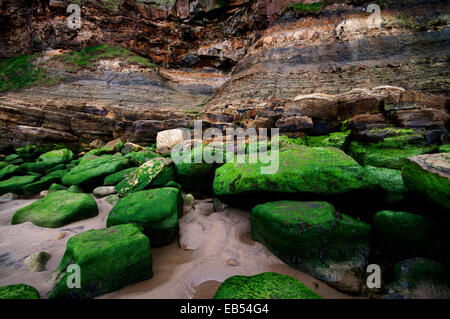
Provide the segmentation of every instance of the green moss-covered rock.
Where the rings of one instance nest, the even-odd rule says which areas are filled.
[[[34,164],[34,171],[42,172],[52,168],[53,167],[62,164],[70,162],[74,157],[74,155],[72,151],[68,149],[61,149],[59,150],[54,150],[43,154],[38,157]]]
[[[23,190],[26,195],[40,194],[39,193],[43,190],[49,189],[47,188],[54,183],[59,183],[61,182],[61,178],[69,171],[66,170],[56,170],[58,171],[54,171],[47,175],[43,177],[38,181],[27,185],[23,187]]]
[[[450,153],[439,153],[435,154],[417,156],[409,158],[402,170],[402,174],[405,185],[410,191],[415,193],[438,206],[450,212]]]
[[[258,205],[251,210],[251,228],[253,239],[262,243],[284,262],[298,269],[314,276],[341,290],[356,293],[360,292],[366,264],[369,252],[369,234],[370,226],[363,222],[355,220],[345,215],[336,214],[333,206],[326,202],[310,202],[278,201]]]
[[[123,197],[135,192],[145,189],[164,186],[166,184],[170,181],[175,180],[175,166],[172,160],[160,157],[159,158],[155,158],[148,161],[132,172],[126,178],[116,185],[116,189],[119,195]]]
[[[225,153],[221,149],[197,147],[193,149],[190,153],[183,157],[183,161],[176,163],[177,173],[177,179],[184,188],[190,191],[209,194],[213,192],[213,184],[216,168],[221,166],[224,162]],[[211,161],[217,157],[219,163]]]
[[[104,177],[111,174],[124,169],[128,166],[128,160],[122,156],[118,155],[105,155],[97,156],[93,155],[86,157],[86,154],[78,165],[67,173],[62,179],[62,183],[66,185],[77,185],[83,188],[92,189],[103,184]]]
[[[14,176],[6,180],[0,182],[0,194],[4,194],[10,192],[16,194],[23,194],[23,187],[34,182],[39,179],[39,176],[31,175],[26,175],[24,176]]]
[[[124,145],[123,141],[119,139],[116,139],[109,142],[102,147],[100,149],[102,153],[111,153],[120,152]]]
[[[50,193],[61,190],[66,190],[68,189],[64,186],[56,183],[54,183],[50,185],[48,189],[48,193]]]
[[[384,298],[424,299],[439,299],[443,298],[450,299],[450,274],[447,266],[439,262],[423,258],[411,258],[413,259],[403,260],[395,265],[393,271],[393,283],[387,285],[382,289],[385,294]]]
[[[74,236],[68,240],[64,255],[54,275],[53,279],[56,284],[48,297],[52,298],[90,298],[111,292],[136,282],[152,277],[152,257],[149,239],[141,232],[138,226],[129,224],[115,226],[102,230],[90,230]],[[81,270],[81,288],[68,288],[66,283],[70,274],[67,269],[72,263],[79,266]]]
[[[152,247],[168,244],[173,241],[177,233],[178,227],[178,216],[182,207],[182,198],[179,189],[168,187],[135,192],[119,200],[110,213],[107,220],[107,227],[120,224],[134,223],[143,228],[143,233],[149,237]]]
[[[450,144],[447,144],[443,145],[439,146],[439,147],[438,151],[444,153],[450,153]]]
[[[67,190],[74,193],[83,193],[83,191],[80,187],[76,185],[71,185],[73,186],[70,186]]]
[[[0,287],[0,299],[40,299],[40,297],[38,291],[34,288],[28,285],[22,284],[14,284],[16,285],[12,285]]]
[[[22,172],[23,171],[20,166],[9,164],[0,169],[0,180],[4,180],[9,178],[14,175],[16,175]]]
[[[15,154],[11,154],[11,155],[6,156],[4,160],[6,161],[4,162],[12,162],[21,157],[18,156],[20,155]]]
[[[105,177],[104,182],[103,184],[106,186],[114,186],[116,185],[124,179],[132,172],[133,172],[138,168],[134,167],[131,167],[112,174]]]
[[[374,215],[373,222],[374,232],[380,246],[383,255],[391,260],[399,260],[416,256],[431,257],[439,256],[440,252],[439,230],[437,225],[428,218],[418,215],[405,212],[385,211],[381,211]]]
[[[372,179],[367,178],[367,171],[343,152],[335,148],[314,148],[299,146],[279,152],[278,169],[272,174],[264,174],[261,169],[270,165],[259,162],[255,163],[227,163],[216,170],[213,188],[216,195],[221,196],[262,192],[287,193],[325,195],[333,195],[346,194],[356,191],[374,190],[378,187]]]
[[[337,132],[333,133],[328,134],[330,135],[320,136],[307,136],[306,138],[306,142],[307,146],[312,147],[334,147],[342,150],[344,147],[346,143],[347,137],[348,137],[350,132]]]
[[[386,137],[383,141],[366,145],[357,141],[352,141],[349,150],[349,155],[358,161],[362,165],[369,165],[377,167],[382,167],[394,169],[401,169],[406,163],[406,158],[413,156],[430,153],[437,150],[437,145],[427,145],[423,136],[412,132],[408,132],[397,136]]]
[[[76,221],[92,217],[98,215],[98,208],[96,202],[90,195],[70,192],[65,190],[53,192],[35,202],[16,211],[12,219],[12,224],[20,224],[26,222],[30,222],[37,226],[52,228],[57,228]]]
[[[218,289],[213,299],[321,299],[321,297],[313,291],[292,277],[272,272],[267,272],[251,276],[232,276],[225,280]]]
[[[160,157],[160,155],[159,154],[152,151],[147,150],[143,150],[143,151],[134,152],[134,151],[127,154],[124,156],[128,159],[135,165],[139,165],[139,166],[154,158]]]
[[[369,176],[376,180],[377,182],[383,190],[383,202],[387,204],[391,204],[398,203],[402,201],[406,200],[408,190],[403,182],[402,174],[401,170],[390,169],[386,168],[381,168],[370,166],[366,166]]]

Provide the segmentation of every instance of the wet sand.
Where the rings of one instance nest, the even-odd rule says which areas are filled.
[[[129,286],[98,298],[212,298],[221,282],[233,275],[252,275],[263,272],[273,271],[292,276],[325,298],[356,298],[340,292],[312,277],[286,265],[259,243],[252,240],[250,230],[249,212],[240,209],[228,208],[220,212],[213,212],[212,199],[196,200],[196,205],[180,218],[179,239],[166,246],[152,249],[153,263],[153,278]],[[29,284],[38,290],[42,298],[46,298],[51,287],[48,281],[57,267],[63,255],[67,241],[71,236],[90,229],[105,229],[106,219],[112,206],[101,199],[96,199],[100,212],[98,216],[55,229],[44,228],[28,223],[17,225],[10,225],[11,218],[16,210],[33,202],[35,200],[16,200],[0,205],[0,286],[19,283]],[[43,250],[53,255],[46,265],[47,272],[28,272],[24,270],[23,260],[30,255]]]

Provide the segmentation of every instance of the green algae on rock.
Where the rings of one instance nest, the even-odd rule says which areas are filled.
[[[269,165],[260,162],[254,163],[227,163],[216,170],[213,187],[215,195],[221,196],[251,193],[261,191],[265,192],[324,195],[335,195],[346,194],[355,191],[375,190],[379,188],[374,181],[368,178],[366,170],[350,157],[343,152],[335,148],[314,148],[299,146],[290,146],[293,148],[280,151],[278,158],[274,157],[275,163],[271,163],[271,165],[278,165],[278,169],[272,174],[262,174],[262,168]]]
[[[118,155],[105,155],[97,156],[93,155],[86,157],[86,154],[77,166],[71,170],[62,179],[62,183],[66,185],[77,185],[83,188],[85,187],[92,189],[103,184],[104,177],[111,174],[124,169],[128,166],[128,160],[122,156]]]
[[[418,194],[430,202],[447,210],[448,212],[450,209],[450,153],[437,153],[439,154],[422,155],[409,158],[402,170],[402,174],[405,185],[412,192]]]
[[[364,274],[369,252],[369,237],[370,225],[354,219],[344,214],[340,215],[336,214],[333,205],[326,202],[311,202],[277,201],[258,205],[251,210],[251,230],[253,239],[262,243],[273,253],[286,263],[319,279],[336,288],[346,292],[359,293],[361,289]]]
[[[382,254],[391,260],[399,260],[407,258],[420,256],[433,258],[440,255],[440,249],[438,232],[438,225],[431,220],[425,217],[407,212],[385,211],[379,211],[373,218],[374,233],[380,246]]]
[[[105,177],[103,185],[106,186],[114,186],[116,185],[128,176],[129,174],[137,169],[136,167],[131,167],[109,175]]]
[[[143,233],[149,237],[152,247],[162,246],[168,244],[173,241],[177,233],[178,227],[178,216],[181,211],[182,205],[182,198],[181,193],[178,189],[170,187],[159,188],[135,192],[119,200],[109,214],[107,221],[107,227],[120,224],[133,223],[143,228]]]
[[[393,271],[393,282],[385,286],[382,290],[388,295],[382,296],[385,298],[428,299],[433,299],[450,298],[450,272],[446,265],[433,260],[422,258],[412,258],[400,262],[395,265]]]
[[[0,299],[40,299],[39,293],[38,292],[35,288],[28,285],[22,284],[14,284],[16,285],[11,285],[0,287]]]
[[[172,160],[163,157],[159,157],[150,160],[143,164],[133,172],[130,173],[126,178],[116,185],[116,189],[119,195],[123,197],[135,192],[148,188],[161,187],[165,185],[170,181],[175,180],[175,166]]]
[[[401,170],[399,170],[369,166],[365,166],[369,175],[379,182],[378,183],[383,190],[383,202],[387,204],[391,204],[398,203],[406,199],[408,190],[404,184]]]
[[[60,149],[58,150],[54,150],[43,154],[38,157],[33,166],[33,170],[40,172],[45,171],[57,165],[66,163],[71,161],[75,157],[72,151],[68,149]]]
[[[268,272],[250,276],[233,276],[226,279],[218,289],[213,299],[322,299],[319,295],[295,279],[289,276],[280,274],[273,272]]]
[[[39,179],[39,176],[33,175],[26,175],[24,176],[14,176],[6,180],[2,181],[0,181],[0,194],[8,193],[10,192],[16,194],[23,194],[23,187],[34,182]]]
[[[154,158],[160,157],[160,155],[152,151],[146,150],[142,150],[144,151],[133,151],[125,155],[125,158],[129,159],[133,164],[137,165],[141,165]]]
[[[90,230],[71,237],[67,243],[66,250],[62,259],[52,279],[55,285],[48,298],[80,299],[91,298],[114,291],[136,282],[152,278],[152,257],[149,239],[141,232],[138,226],[131,224],[123,224],[100,230]],[[71,274],[70,264],[77,264],[81,270],[81,288],[68,289],[67,282],[68,278]]]
[[[23,187],[23,190],[26,195],[31,195],[38,194],[43,190],[49,189],[47,188],[54,183],[58,183],[61,182],[61,178],[69,171],[65,170],[56,170],[43,177],[38,181],[27,185]]]
[[[3,180],[12,177],[15,173],[16,175],[21,172],[22,172],[22,168],[19,166],[11,164],[9,164],[0,169],[0,180]]]
[[[64,186],[56,183],[54,183],[50,185],[48,189],[48,193],[50,193],[61,190],[66,190],[68,189]]]
[[[31,204],[17,210],[12,219],[12,225],[19,224],[26,222],[30,222],[37,226],[52,228],[60,227],[79,220],[96,216],[99,212],[96,202],[90,195],[70,192],[65,190],[53,192]]]

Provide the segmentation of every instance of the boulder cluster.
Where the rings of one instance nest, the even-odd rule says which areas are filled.
[[[183,214],[183,198],[192,203],[193,196],[213,196],[216,202],[248,208],[253,240],[260,242],[287,265],[313,276],[339,290],[351,294],[391,298],[450,297],[449,267],[449,240],[450,156],[447,145],[427,142],[422,131],[389,127],[366,132],[378,136],[378,140],[363,147],[356,144],[353,134],[346,130],[322,136],[290,137],[283,135],[258,143],[246,141],[243,148],[247,156],[253,153],[272,155],[278,169],[268,174],[262,173],[262,168],[272,165],[259,159],[239,161],[228,142],[192,143],[195,148],[182,152],[182,162],[174,160],[168,150],[174,145],[158,145],[142,146],[118,139],[106,143],[93,143],[77,155],[68,148],[50,149],[37,147],[22,149],[0,159],[0,193],[3,202],[17,198],[41,197],[31,204],[17,210],[11,221],[12,225],[28,222],[40,227],[56,228],[98,215],[99,211],[95,198],[103,198],[113,206],[106,220],[105,228],[85,231],[70,238],[63,257],[52,278],[53,288],[49,294],[49,298],[91,298],[152,277],[152,248],[169,244],[177,237],[179,217]],[[321,298],[317,294],[293,278],[275,273],[263,273],[250,277],[234,276],[224,281],[214,298]],[[16,285],[0,288],[0,298],[30,298],[39,297],[32,287]],[[378,264],[382,270],[382,286],[374,290],[366,284],[368,264]],[[81,288],[71,290],[67,285],[71,264],[77,264],[82,270]],[[212,154],[223,160],[211,163],[205,159]],[[171,144],[170,137],[159,142]]]

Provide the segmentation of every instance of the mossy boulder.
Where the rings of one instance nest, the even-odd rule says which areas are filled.
[[[53,167],[62,164],[70,162],[74,157],[74,155],[72,151],[68,149],[60,149],[58,150],[54,150],[43,154],[38,157],[34,164],[34,171],[42,172],[52,168]]]
[[[366,170],[350,157],[343,152],[335,148],[314,148],[299,146],[292,146],[292,148],[281,151],[272,164],[274,168],[279,167],[272,173],[264,174],[262,169],[270,166],[259,161],[255,163],[227,163],[216,170],[213,188],[216,196],[225,196],[263,192],[283,193],[324,196],[329,195],[340,195],[347,194],[357,191],[363,191],[374,190],[378,187],[372,179],[368,178]]]
[[[64,186],[56,183],[54,183],[50,185],[48,189],[48,193],[50,193],[61,190],[66,190],[68,189]]]
[[[222,149],[197,147],[188,154],[184,156],[182,161],[176,163],[177,175],[177,180],[186,190],[196,192],[210,194],[213,192],[213,184],[216,168],[220,167],[225,161],[225,153]],[[213,159],[217,159],[217,161],[212,162]]]
[[[362,282],[369,253],[369,237],[370,225],[343,214],[337,214],[333,206],[326,202],[312,202],[278,201],[258,205],[251,210],[251,230],[253,239],[262,243],[273,253],[286,263],[323,281],[341,290],[354,293],[360,293]]]
[[[379,211],[373,218],[374,233],[383,254],[386,258],[396,261],[403,259],[414,257],[432,257],[440,256],[440,248],[439,229],[437,224],[428,218],[418,215],[406,212],[392,211]]]
[[[27,185],[23,187],[23,192],[27,195],[39,194],[42,190],[46,190],[54,183],[59,183],[61,182],[61,178],[69,171],[66,170],[56,170],[58,171],[54,171],[47,175],[43,177],[38,181]]]
[[[128,166],[128,160],[120,155],[104,155],[98,156],[93,155],[83,158],[77,166],[69,171],[62,179],[62,183],[66,185],[77,185],[83,188],[92,189],[103,184],[104,177],[111,174],[124,169]]]
[[[119,195],[123,197],[135,192],[145,189],[164,186],[170,181],[175,180],[176,171],[175,166],[172,160],[162,157],[158,157],[148,161],[132,172],[126,178],[116,185],[116,189]]]
[[[100,230],[90,230],[74,236],[69,239],[64,255],[53,277],[55,285],[49,296],[51,298],[77,299],[90,298],[111,292],[136,282],[152,278],[152,257],[149,239],[141,231],[138,226],[131,224],[124,224]],[[77,264],[81,270],[81,288],[68,288],[67,283],[68,278],[71,274],[67,268],[72,264]]]
[[[450,144],[444,144],[446,145],[441,145],[438,150],[439,152],[446,153],[450,153]]]
[[[322,299],[320,296],[306,286],[290,276],[280,274],[273,272],[268,272],[250,276],[233,276],[226,279],[220,286],[215,294],[214,299]]]
[[[405,185],[410,191],[418,195],[437,206],[444,209],[448,212],[450,208],[450,153],[437,153],[439,154],[434,154],[411,157],[407,161],[402,170],[402,174]]]
[[[142,150],[144,151],[139,151],[135,152],[133,151],[125,155],[125,157],[131,161],[134,165],[139,165],[139,166],[154,158],[160,157],[161,156],[157,153],[149,150]]]
[[[408,157],[424,154],[431,153],[437,150],[439,146],[433,145],[427,145],[425,139],[421,134],[407,133],[396,136],[387,137],[383,140],[377,143],[364,143],[357,141],[351,141],[348,154],[358,161],[362,165],[369,165],[377,167],[382,167],[394,169],[401,169],[406,163]]]
[[[346,144],[346,142],[350,132],[337,132],[333,133],[328,134],[330,135],[320,136],[307,136],[306,138],[306,142],[307,146],[312,147],[334,147],[343,150]]]
[[[24,176],[14,176],[6,180],[0,182],[0,194],[4,194],[10,192],[16,194],[23,194],[23,187],[34,182],[39,179],[39,176],[31,175],[26,175]]]
[[[162,246],[171,243],[176,236],[178,228],[178,216],[181,211],[182,205],[182,197],[179,189],[168,187],[159,188],[135,192],[119,200],[109,214],[107,221],[107,227],[120,224],[134,223],[143,228],[143,233],[149,237],[152,247]]]
[[[394,204],[399,203],[407,199],[408,190],[404,184],[401,170],[392,169],[375,167],[371,166],[366,166],[367,171],[370,176],[379,184],[383,191],[383,204]]]
[[[111,153],[120,152],[124,145],[123,141],[119,139],[115,139],[115,140],[110,141],[107,143],[102,147],[100,149],[102,153]]]
[[[11,176],[19,174],[23,171],[21,167],[16,165],[10,164],[9,164],[0,169],[0,180],[4,180],[10,178]]]
[[[131,167],[109,175],[105,177],[104,182],[103,184],[106,186],[114,186],[116,185],[124,179],[132,172],[133,172],[138,168],[134,167]]]
[[[20,224],[26,222],[30,222],[37,226],[52,228],[60,227],[76,221],[96,216],[99,212],[95,200],[88,194],[75,193],[64,190],[51,193],[27,206],[24,207],[17,210],[12,219],[12,224]]]
[[[38,291],[34,288],[28,285],[22,284],[14,284],[16,285],[11,285],[0,287],[0,299],[40,299],[40,297]]]
[[[382,298],[427,299],[450,299],[450,274],[448,266],[433,260],[422,258],[412,258],[400,262],[395,265],[393,271],[393,282],[383,287],[383,291],[386,295]]]

